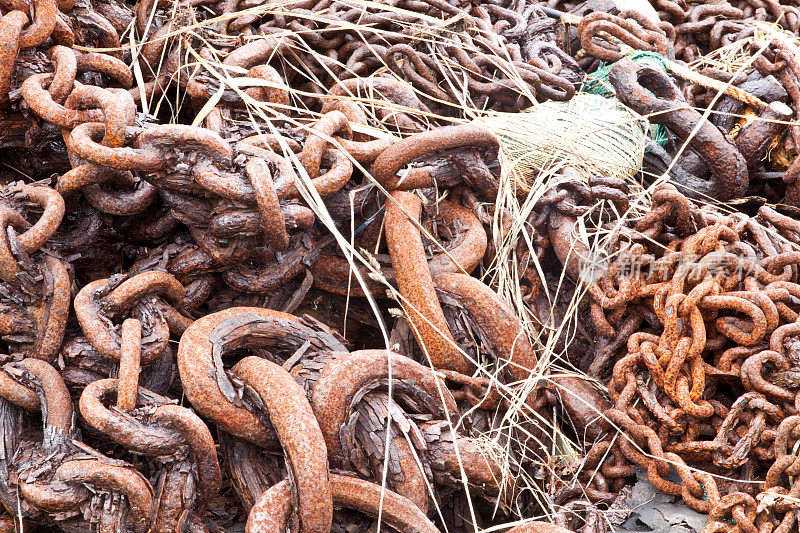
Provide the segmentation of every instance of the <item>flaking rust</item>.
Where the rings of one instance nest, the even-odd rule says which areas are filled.
[[[273,9],[260,0],[118,0],[90,3],[67,0],[3,0],[0,12],[0,437],[0,529],[154,533],[215,532],[362,533],[378,526],[404,532],[604,533],[622,524],[637,475],[709,518],[705,533],[797,530],[800,363],[800,180],[800,62],[796,53],[800,8],[784,0],[725,0],[714,4],[664,0],[626,10],[599,0],[300,2]],[[525,110],[551,100],[554,125],[580,89],[600,94],[648,120],[642,168],[597,173],[593,161],[572,160],[533,180],[516,159],[534,132]],[[603,134],[616,147],[613,131],[577,132],[578,141]],[[513,131],[495,132],[496,118],[510,119]]]

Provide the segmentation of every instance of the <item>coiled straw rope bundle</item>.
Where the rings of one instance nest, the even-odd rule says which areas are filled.
[[[538,176],[551,172],[555,166],[571,166],[587,177],[591,175],[632,179],[641,167],[646,144],[647,120],[627,108],[615,99],[580,92],[568,102],[551,101],[536,105],[522,113],[498,113],[483,116],[476,120],[496,133],[501,141],[502,155],[519,187],[525,192],[535,188]]]

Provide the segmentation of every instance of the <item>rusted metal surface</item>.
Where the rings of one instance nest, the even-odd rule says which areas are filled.
[[[141,322],[135,319],[128,319],[122,324],[121,341],[121,353],[118,382],[116,408],[123,412],[129,412],[135,407],[138,390],[139,374],[141,363],[141,341],[142,331]]]
[[[443,236],[447,239],[444,243],[434,245],[430,250],[432,255],[427,262],[432,276],[447,272],[471,272],[477,267],[487,250],[487,238],[486,231],[478,218],[469,209],[454,203],[443,201],[438,204],[432,223],[433,227],[438,227],[441,223],[447,227]],[[350,264],[346,258],[330,254],[323,251],[310,269],[316,286],[324,290],[344,295],[363,296],[365,292],[353,280]],[[379,254],[376,258],[381,268],[381,274],[389,283],[396,283],[396,275],[391,265],[391,255]],[[377,296],[383,293],[383,286],[366,275],[365,269],[355,265],[362,273],[370,293]]]
[[[784,123],[792,118],[792,109],[779,101],[772,103],[762,112],[757,120],[741,129],[737,135],[735,141],[736,146],[747,162],[749,170],[757,167],[773,140],[784,132],[788,124]]]
[[[299,502],[297,513],[301,529],[310,532],[329,531],[332,519],[333,503],[329,478],[327,455],[322,433],[304,392],[295,382],[291,375],[277,365],[256,357],[247,357],[238,362],[233,371],[245,384],[253,387],[263,402],[273,424],[287,459],[292,484]]]
[[[710,123],[704,120],[700,114],[688,107],[679,91],[663,71],[647,66],[638,66],[629,60],[623,59],[616,64],[608,75],[621,101],[642,115],[649,115],[654,122],[664,124],[680,138],[688,140],[690,146],[700,154],[711,169],[710,183],[706,185],[699,181],[682,184],[690,189],[724,201],[740,197],[745,193],[749,181],[746,160],[729,139]]]
[[[185,393],[196,409],[226,431],[259,445],[274,449],[278,443],[273,430],[268,429],[253,413],[233,402],[232,385],[217,361],[228,347],[250,342],[254,346],[264,345],[283,346],[291,353],[309,340],[316,350],[346,351],[344,344],[321,324],[311,320],[302,320],[290,314],[259,308],[231,308],[199,319],[183,334],[178,351],[178,364]]]
[[[497,294],[479,280],[460,273],[438,274],[434,279],[437,293],[445,295],[468,313],[482,330],[503,365],[508,365],[508,372],[514,381],[525,381],[535,369],[537,359],[533,348],[521,324],[507,304],[501,300]]]
[[[585,16],[581,19],[578,29],[582,47],[591,55],[610,62],[621,60],[624,56],[617,44],[601,38],[601,33],[614,38],[619,42],[638,50],[655,51],[668,58],[671,54],[671,44],[662,30],[650,21],[643,17],[636,17],[636,11],[628,13],[632,20],[602,12],[596,12]]]
[[[610,402],[592,384],[581,378],[566,376],[554,376],[549,380],[553,387],[553,392],[559,396],[559,402],[566,412],[569,420],[574,425],[577,432],[585,436],[586,440],[593,441],[611,429],[608,421],[604,418],[604,414],[611,406]]]
[[[387,199],[385,216],[386,238],[398,287],[403,299],[401,303],[404,307],[414,334],[419,344],[425,348],[431,364],[434,368],[467,373],[471,365],[461,353],[452,337],[438,301],[419,231],[415,225],[419,218],[421,210],[421,200],[412,193],[396,191]]]
[[[798,410],[800,286],[800,178],[800,61],[788,36],[800,31],[800,8],[777,0],[727,0],[712,4],[662,0],[630,10],[602,0],[497,1],[299,2],[269,10],[261,0],[112,1],[4,0],[0,16],[0,229],[0,502],[29,531],[39,526],[64,531],[366,531],[375,519],[399,531],[470,531],[520,522],[512,531],[600,533],[618,525],[638,468],[656,487],[710,517],[706,531],[789,531],[796,528]],[[514,189],[507,142],[482,123],[547,100],[569,100],[600,66],[607,94],[665,129],[649,131],[643,167],[632,181],[565,166],[528,192]],[[729,69],[719,61],[729,44],[746,60]],[[344,237],[369,268],[340,247]],[[19,526],[1,515],[0,529]],[[516,220],[508,202],[523,206]],[[544,515],[556,525],[528,520]]]
[[[472,125],[446,127],[430,132],[419,133],[392,145],[381,153],[373,164],[371,171],[374,179],[388,190],[410,190],[434,186],[434,181],[429,173],[421,173],[403,178],[396,175],[405,165],[424,155],[455,148],[468,147],[491,149],[497,148],[499,142],[496,136],[489,130],[484,127]]]
[[[56,471],[56,475],[72,482],[91,484],[100,489],[110,490],[124,494],[127,498],[131,514],[130,518],[132,530],[138,532],[148,531],[153,505],[153,494],[152,489],[144,477],[134,469],[108,465],[99,460],[91,459],[89,460],[76,460],[65,462]]]
[[[109,379],[95,381],[86,386],[80,398],[80,410],[82,416],[90,426],[119,442],[129,449],[142,453],[146,452],[163,455],[170,455],[183,441],[182,437],[172,430],[156,426],[145,426],[104,405],[117,390],[118,384],[117,380]]]
[[[202,524],[206,506],[217,498],[221,484],[221,473],[213,437],[204,422],[188,408],[167,404],[169,400],[137,386],[139,372],[138,357],[131,357],[131,345],[141,344],[141,326],[137,321],[130,319],[123,324],[123,355],[120,365],[120,378],[116,380],[98,380],[85,387],[81,397],[80,406],[83,417],[92,428],[103,433],[129,450],[148,456],[161,457],[157,467],[161,470],[158,491],[150,505],[148,520],[152,521],[152,530],[169,532],[181,530],[184,521]],[[111,392],[116,392],[118,406],[110,409],[103,406],[103,399]],[[196,487],[196,494],[181,494],[186,483]],[[185,444],[191,452],[191,462],[182,449]]]
[[[117,361],[121,359],[122,337],[110,318],[119,316],[133,307],[136,312],[146,312],[142,309],[155,306],[149,295],[162,294],[171,301],[179,302],[183,295],[183,287],[173,276],[165,272],[153,271],[136,275],[112,289],[108,280],[100,280],[87,284],[75,297],[74,303],[76,315],[85,335],[90,339],[94,347],[104,356]],[[169,326],[163,316],[152,313],[145,313],[152,317],[143,324],[143,330],[147,338],[143,340],[141,355],[142,364],[148,364],[159,358],[166,348],[170,335]]]
[[[548,522],[536,521],[530,521],[507,530],[510,533],[564,533],[569,530]]]
[[[44,422],[49,431],[57,435],[67,435],[71,433],[73,425],[73,413],[71,400],[67,389],[59,373],[49,364],[43,361],[28,358],[21,361],[18,365],[38,380],[38,385],[41,389],[45,402],[39,406],[45,416]]]
[[[176,405],[164,404],[155,408],[151,416],[154,422],[173,430],[183,436],[192,451],[193,459],[197,469],[198,499],[202,504],[209,504],[216,498],[220,490],[221,482],[221,472],[214,441],[210,431],[204,422],[190,410]]]
[[[373,483],[352,477],[335,474],[330,474],[330,481],[334,504],[350,509],[356,510],[374,518],[380,517],[385,524],[399,532],[416,531],[430,533],[439,531],[431,521],[411,502],[400,495],[384,489]],[[291,504],[292,494],[288,481],[282,481],[264,493],[248,515],[246,532],[278,532],[286,529],[292,510]]]
[[[442,382],[430,368],[405,357],[388,351],[374,350],[352,352],[346,356],[337,358],[326,365],[314,387],[311,399],[311,403],[320,425],[331,460],[339,460],[344,456],[339,434],[339,429],[345,421],[347,410],[353,397],[363,388],[374,382],[388,378],[390,372],[394,379],[403,380],[412,380],[420,390],[424,392],[430,406],[440,417],[446,412],[456,412],[457,408],[451,394]]]

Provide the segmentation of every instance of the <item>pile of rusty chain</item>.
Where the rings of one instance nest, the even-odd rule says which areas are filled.
[[[789,43],[751,41],[752,68],[737,75],[706,68],[702,73],[741,90],[732,96],[629,59],[627,47],[688,63],[731,42],[755,36],[752,21],[767,21],[796,34],[800,25],[799,8],[771,0],[713,4],[658,1],[656,17],[593,0],[575,5],[561,2],[409,0],[367,3],[333,0],[277,4],[258,1],[92,2],[85,0],[0,0],[0,146],[5,164],[33,177],[25,183],[10,179],[0,192],[3,235],[0,239],[0,434],[0,496],[3,528],[122,531],[367,531],[377,518],[397,531],[466,531],[545,514],[569,530],[606,531],[606,511],[625,507],[626,490],[641,467],[655,486],[711,517],[707,530],[772,531],[796,528],[799,360],[793,354],[800,299],[800,227],[796,220],[763,205],[755,216],[719,213],[694,204],[686,195],[731,200],[754,194],[795,205],[800,202],[800,128],[787,122],[800,118],[800,65]],[[539,100],[568,100],[600,62],[614,63],[608,78],[622,103],[668,128],[665,146],[652,143],[642,180],[667,171],[675,184],[655,188],[651,213],[616,230],[615,258],[589,286],[583,331],[561,343],[569,361],[595,378],[607,380],[610,400],[581,378],[554,376],[528,390],[538,364],[534,347],[512,309],[478,277],[499,244],[488,239],[500,178],[498,137],[478,125],[443,126],[466,107],[516,112]],[[582,178],[568,169],[531,211],[532,247],[520,242],[520,257],[536,257],[549,274],[584,281],[577,219],[612,228],[629,206],[628,184],[613,177]],[[563,425],[587,453],[567,467],[545,463],[552,436],[542,422],[552,405],[564,409]],[[523,263],[524,299],[545,323],[559,312],[530,263]],[[361,267],[337,246],[331,224],[371,256]],[[380,331],[397,305],[403,309],[385,338]],[[397,134],[392,141],[364,133],[377,126]],[[521,531],[556,531],[555,526],[530,521]],[[695,108],[711,105],[718,111],[709,122]],[[771,121],[737,122],[745,111]],[[319,219],[316,198],[322,201],[331,221]],[[366,294],[382,301],[374,317]],[[164,101],[180,102],[170,117]],[[782,148],[783,162],[766,155]],[[530,488],[543,487],[548,503]]]
[[[11,39],[3,89],[5,117],[27,128],[21,139],[11,130],[8,145],[29,148],[47,145],[57,162],[27,162],[38,175],[58,169],[52,179],[32,184],[12,183],[3,189],[4,226],[2,399],[4,447],[1,497],[7,514],[6,528],[52,525],[64,530],[223,531],[245,521],[247,531],[280,531],[290,523],[306,532],[368,526],[377,516],[394,529],[436,531],[427,514],[448,527],[538,514],[533,498],[514,487],[516,475],[536,462],[509,434],[514,456],[506,458],[486,445],[486,437],[499,434],[506,406],[489,379],[471,377],[475,362],[511,367],[503,381],[523,381],[536,361],[531,346],[518,344],[522,326],[492,290],[468,274],[483,260],[488,241],[483,223],[459,197],[489,200],[497,193],[497,138],[476,126],[435,131],[392,147],[351,134],[351,125],[367,121],[362,110],[345,99],[335,100],[316,123],[276,137],[237,135],[215,125],[234,118],[241,107],[225,98],[204,121],[209,128],[154,123],[136,104],[168,88],[169,68],[143,87],[133,87],[134,73],[121,53],[79,52],[57,33],[73,7],[35,5],[36,15],[57,20],[32,45],[23,37],[42,21],[27,29],[22,10],[5,14],[0,24],[20,23],[21,39]],[[307,314],[321,297],[338,309],[346,304],[332,295],[385,290],[381,283],[351,289],[349,262],[336,251],[302,197],[297,171],[301,168],[343,228],[353,215],[348,191],[363,185],[350,160],[373,165],[373,174],[388,184],[406,163],[418,161],[406,188],[463,188],[451,199],[425,208],[426,241],[417,233],[413,254],[403,242],[415,228],[404,213],[423,211],[415,194],[384,203],[373,190],[357,196],[358,244],[376,247],[386,218],[388,254],[377,256],[383,278],[398,285],[412,308],[439,309],[435,329],[451,331],[449,344],[415,318],[391,333],[421,364],[358,335],[349,343],[333,329]],[[227,54],[227,65],[249,69],[248,76],[286,83],[256,50],[265,43],[257,40]],[[89,11],[95,23],[112,36],[81,44],[116,49],[125,14]],[[201,72],[176,82],[201,106],[207,81]],[[288,103],[287,90],[249,90],[251,98],[277,105]],[[143,61],[163,54],[167,40],[152,34]],[[281,154],[275,143],[286,143],[297,156]],[[138,4],[136,22],[152,5]],[[195,410],[178,405],[175,399],[185,397]],[[392,81],[402,96],[412,89]],[[394,225],[409,230],[391,236]]]
[[[541,246],[552,245],[568,276],[587,285],[586,319],[599,338],[593,346],[572,344],[566,350],[571,361],[589,375],[608,382],[610,402],[578,378],[553,379],[548,395],[560,394],[561,404],[587,442],[587,456],[574,466],[575,480],[554,494],[582,494],[593,503],[613,501],[635,465],[645,471],[651,483],[660,490],[679,497],[692,509],[710,515],[706,531],[790,531],[797,527],[795,496],[800,488],[795,479],[798,433],[797,375],[798,305],[798,275],[800,226],[796,220],[763,205],[753,217],[738,213],[723,215],[692,203],[672,185],[660,185],[654,190],[652,211],[619,232],[614,258],[586,277],[588,250],[575,236],[578,217],[595,214],[595,207],[576,208],[579,196],[568,182],[540,203],[549,231]],[[618,203],[621,184],[602,183],[585,190],[585,198]],[[527,298],[545,320],[548,312],[536,304],[541,295],[534,291]],[[623,433],[614,437],[613,427]]]
[[[86,530],[94,527],[144,531],[223,530],[236,522],[235,502],[221,498],[222,477],[215,440],[206,422],[216,428],[229,493],[235,494],[248,513],[248,531],[280,531],[293,519],[305,530],[330,530],[334,505],[359,511],[398,529],[438,530],[426,516],[432,501],[440,506],[440,518],[448,522],[465,512],[463,505],[444,505],[447,496],[461,491],[464,474],[472,495],[513,508],[524,500],[507,481],[509,465],[486,452],[478,438],[499,422],[501,397],[486,395],[490,382],[449,369],[472,370],[469,361],[452,347],[445,346],[412,317],[410,322],[440,373],[405,356],[385,350],[354,350],[336,331],[308,315],[298,316],[262,307],[229,307],[192,320],[190,310],[209,295],[208,283],[182,283],[164,268],[171,251],[159,246],[131,266],[127,273],[89,281],[71,298],[71,279],[58,245],[65,205],[59,193],[47,187],[17,183],[3,189],[3,211],[9,219],[3,272],[4,340],[9,350],[0,378],[5,438],[3,502],[9,513],[20,513],[26,525],[53,523],[65,530]],[[440,269],[433,285],[421,238],[400,208],[421,212],[419,196],[397,192],[397,203],[386,205],[387,227],[409,230],[386,235],[397,283],[412,303],[426,273],[428,281],[419,307],[458,308],[462,327],[486,339],[485,351],[504,363],[516,365],[508,372],[519,381],[535,363],[532,347],[517,342],[522,327],[504,303],[481,281],[456,272],[452,260]],[[486,234],[471,212],[454,203],[440,221],[465,219],[472,226],[451,249],[455,256],[483,256]],[[171,398],[176,384],[203,419]],[[387,491],[381,491],[382,465],[388,467]],[[176,355],[170,346],[170,336],[181,336]],[[42,431],[37,429],[36,417],[23,412],[41,412]],[[70,299],[77,323],[70,324]],[[352,516],[338,518],[347,526]]]

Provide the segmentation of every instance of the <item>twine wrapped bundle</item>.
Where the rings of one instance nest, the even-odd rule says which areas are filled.
[[[540,176],[552,172],[555,167],[571,166],[587,177],[591,175],[631,179],[640,170],[646,145],[647,120],[627,108],[615,99],[580,92],[568,102],[551,101],[539,104],[521,113],[498,113],[482,117],[477,121],[495,132],[500,137],[504,160],[519,186],[525,191],[535,188]]]

